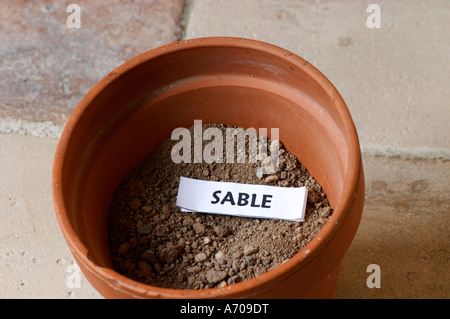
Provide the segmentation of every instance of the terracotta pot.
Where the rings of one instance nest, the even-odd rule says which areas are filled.
[[[80,268],[94,288],[107,298],[330,298],[334,296],[341,262],[357,230],[362,213],[364,194],[363,169],[357,133],[346,105],[334,86],[316,69],[305,60],[279,47],[252,40],[236,38],[203,38],[177,42],[155,49],[138,56],[123,64],[100,81],[82,100],[71,116],[61,136],[54,159],[53,188],[55,210],[63,234]],[[201,119],[205,123],[222,123],[248,128],[280,128],[280,141],[300,160],[323,187],[334,210],[334,214],[314,239],[305,248],[284,264],[251,280],[224,287],[199,290],[176,290],[155,287],[136,282],[113,271],[108,245],[107,224],[110,205],[113,195],[124,176],[146,158],[159,143],[169,136],[174,128],[192,126],[195,119]]]

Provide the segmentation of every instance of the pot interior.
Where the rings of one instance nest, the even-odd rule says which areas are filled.
[[[245,48],[217,46],[179,49],[173,48],[169,53],[140,56],[105,77],[81,103],[70,121],[74,122],[63,160],[62,179],[64,202],[72,226],[89,253],[89,257],[96,265],[111,268],[107,229],[109,209],[113,195],[124,176],[143,161],[159,143],[170,136],[173,128],[193,126],[195,120],[201,120],[205,123],[219,123],[249,128],[267,128],[270,136],[270,128],[279,128],[280,141],[292,152],[322,186],[334,208],[338,205],[347,173],[348,146],[343,123],[326,86],[311,73],[312,67],[300,58],[285,55],[285,51],[276,55],[257,48]]]

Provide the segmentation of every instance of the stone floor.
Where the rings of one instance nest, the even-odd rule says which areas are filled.
[[[164,0],[95,2],[86,0],[70,1],[25,1],[7,0],[0,3],[0,255],[0,298],[102,298],[82,276],[79,287],[70,286],[72,257],[59,230],[54,214],[51,190],[51,172],[53,156],[59,136],[68,117],[81,99],[97,81],[125,61],[142,52],[176,40],[207,36],[237,36],[262,40],[291,50],[311,62],[333,82],[346,101],[356,124],[363,152],[367,191],[365,209],[358,233],[343,262],[336,298],[450,298],[449,256],[450,166],[450,117],[449,98],[450,36],[447,31],[450,2],[443,0],[427,3],[417,0],[339,1],[321,0]],[[75,2],[81,9],[81,28],[68,28],[66,6]],[[370,274],[366,268],[372,264],[380,265],[382,288],[368,288],[366,281]],[[371,2],[380,5],[381,28],[369,28],[366,23],[372,12],[365,11]]]

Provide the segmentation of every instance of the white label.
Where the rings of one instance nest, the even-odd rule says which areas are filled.
[[[177,205],[184,211],[190,211],[202,213],[224,214],[229,215],[245,217],[280,219],[295,221],[303,221],[304,217],[307,199],[307,191],[306,187],[300,187],[296,188],[222,182],[206,181],[181,177],[178,190]]]

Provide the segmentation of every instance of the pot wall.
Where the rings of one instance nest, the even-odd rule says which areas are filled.
[[[53,179],[55,206],[62,231],[83,273],[98,291],[106,297],[135,297],[202,298],[229,297],[270,298],[333,297],[341,261],[356,232],[362,211],[364,192],[363,170],[356,132],[345,104],[330,82],[306,61],[282,49],[257,41],[229,38],[212,38],[180,42],[150,51],[124,64],[98,83],[81,102],[69,120],[63,133],[56,153]],[[300,160],[323,187],[335,212],[314,240],[292,259],[281,266],[252,280],[227,287],[199,291],[163,289],[140,284],[113,272],[108,248],[107,221],[112,196],[125,175],[147,157],[155,147],[178,127],[190,127],[198,118],[205,123],[222,123],[248,128],[280,128],[280,141]]]

